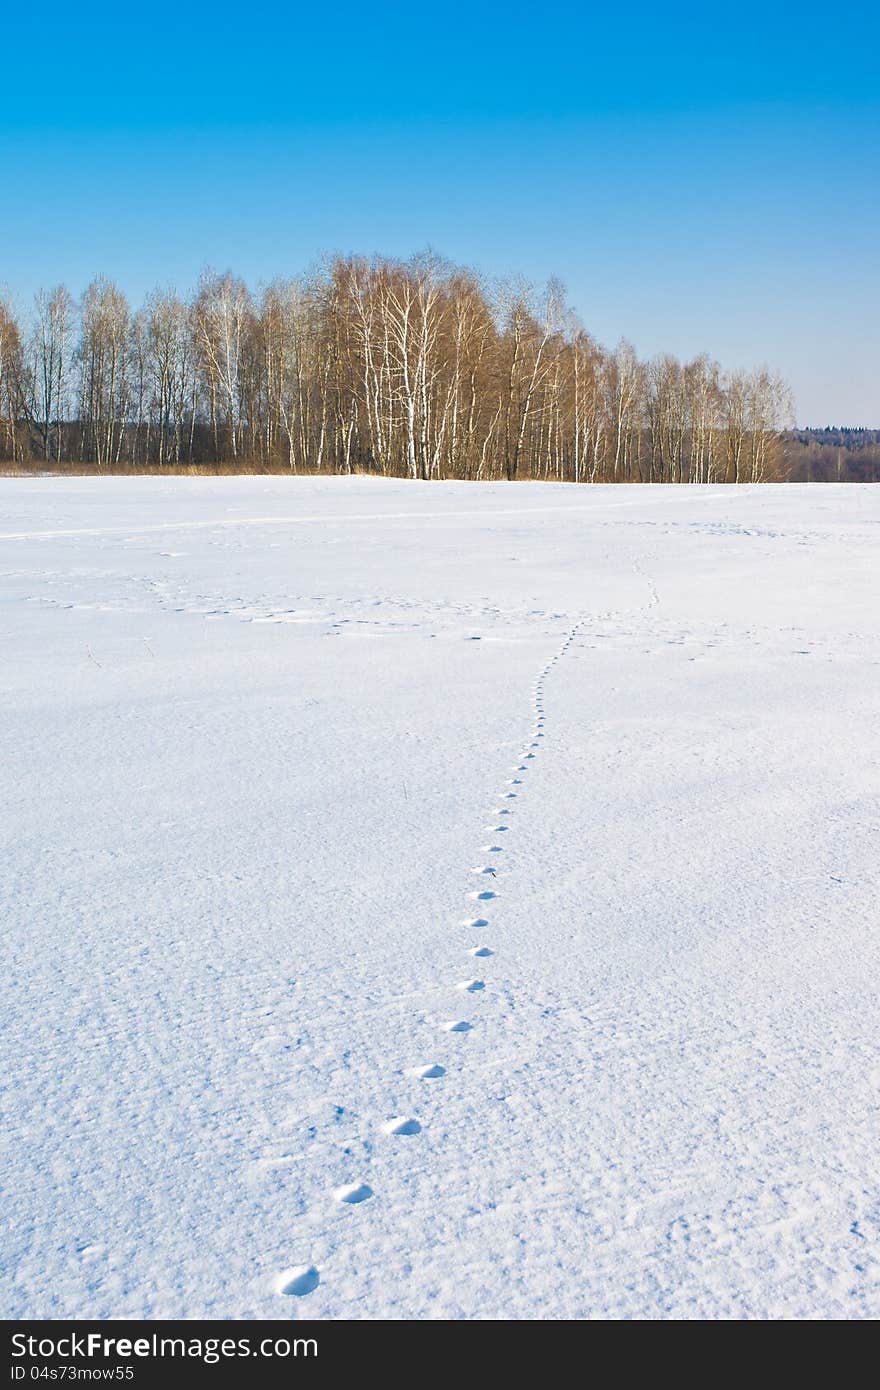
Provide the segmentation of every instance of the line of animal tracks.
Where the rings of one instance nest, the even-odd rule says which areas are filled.
[[[545,734],[544,692],[547,679],[566,654],[589,617],[584,616],[569,629],[556,652],[539,671],[532,690],[533,725],[503,787],[489,814],[490,823],[483,829],[489,840],[478,849],[482,861],[471,867],[478,884],[466,895],[472,913],[457,924],[462,934],[462,962],[469,958],[473,963],[463,978],[450,980],[450,997],[474,1003],[493,987],[489,969],[485,969],[486,979],[470,971],[484,969],[498,949],[499,908],[503,900],[504,862],[507,836],[516,832],[520,802],[527,789],[527,776],[540,752]],[[442,1086],[447,1080],[448,1048],[479,1045],[479,1018],[450,1011],[451,1016],[439,1026],[447,1039],[429,1059],[414,1059],[407,1072],[415,1085]],[[316,1265],[303,1265],[284,1270],[276,1277],[275,1290],[283,1296],[302,1297],[316,1290],[322,1277]],[[412,1113],[393,1115],[377,1123],[388,1140],[409,1142],[423,1132],[416,1102]],[[374,1197],[373,1188],[365,1181],[357,1181],[334,1189],[331,1196],[342,1206],[356,1207]]]
[[[489,840],[478,849],[482,860],[471,868],[479,882],[467,895],[472,913],[457,924],[466,939],[462,944],[462,957],[474,962],[470,969],[485,970],[486,978],[471,973],[450,982],[450,994],[474,1003],[492,989],[490,960],[499,949],[499,915],[503,908],[504,856],[508,849],[507,836],[516,833],[519,806],[528,789],[527,777],[540,753],[545,735],[545,684],[586,625],[657,608],[661,600],[654,580],[637,556],[632,559],[632,572],[648,589],[647,601],[627,609],[582,615],[568,630],[561,644],[537,674],[532,690],[533,725],[490,814],[490,823],[483,829]],[[314,1291],[321,1281],[320,1271],[314,1264],[285,1269],[276,1279],[276,1292],[286,1296],[302,1297]],[[446,1036],[446,1047],[479,1046],[479,1018],[462,1016],[449,1017],[439,1028]],[[407,1072],[412,1082],[435,1086],[445,1084],[449,1054],[438,1047],[438,1055],[413,1062]],[[411,1113],[390,1116],[377,1124],[389,1141],[409,1141],[423,1132],[416,1102]],[[365,1181],[357,1181],[333,1189],[332,1196],[342,1206],[356,1207],[374,1197],[373,1188]]]

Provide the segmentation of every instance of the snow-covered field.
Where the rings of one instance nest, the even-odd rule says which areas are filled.
[[[880,487],[610,488],[242,478],[0,481],[3,1089],[4,1313],[15,1316],[410,1317],[864,1317],[880,1315],[880,1049],[877,1032],[880,814]]]

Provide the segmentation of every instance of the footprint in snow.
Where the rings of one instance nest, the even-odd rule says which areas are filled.
[[[492,845],[487,845],[480,848],[482,853],[489,853],[498,854],[504,852],[500,846]]]
[[[468,992],[478,992],[485,989],[485,983],[481,980],[475,979],[460,981],[456,987],[461,990]]]
[[[478,916],[477,918],[473,918],[465,919],[462,923],[463,926],[469,928],[484,928],[489,926],[489,920]]]
[[[373,1191],[366,1183],[356,1183],[335,1188],[332,1195],[337,1202],[350,1205],[359,1204],[369,1199],[373,1195]]]
[[[475,892],[468,895],[473,901],[490,901],[495,899],[499,896],[497,893],[491,890],[483,890],[485,891]]]
[[[428,1064],[423,1066],[412,1068],[410,1074],[418,1079],[436,1079],[445,1075],[445,1068],[438,1064]]]
[[[470,1031],[472,1027],[470,1023],[464,1020],[453,1020],[443,1024],[443,1029],[450,1033],[464,1033]]]
[[[473,873],[480,875],[495,875],[496,871],[494,867],[490,866],[475,866],[472,870]]]
[[[410,1136],[420,1133],[421,1125],[415,1118],[407,1117],[394,1117],[383,1124],[382,1129],[385,1134],[391,1136],[401,1135]]]
[[[486,946],[475,946],[469,949],[468,954],[473,957],[482,958],[490,957],[494,954],[492,950]]]
[[[289,1269],[283,1272],[277,1277],[275,1285],[277,1293],[287,1296],[301,1297],[314,1291],[319,1286],[320,1278],[318,1270],[312,1266],[304,1266]]]

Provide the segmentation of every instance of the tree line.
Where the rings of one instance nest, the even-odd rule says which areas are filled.
[[[784,456],[786,476],[791,482],[880,482],[880,430],[861,428],[835,426],[791,431],[784,437]]]
[[[488,285],[471,272],[427,254],[406,261],[339,256],[307,277],[275,280],[256,295],[235,274],[205,271],[191,296],[156,288],[136,310],[112,280],[97,276],[77,303],[64,285],[37,293],[30,315],[17,317],[8,299],[0,299],[0,457],[23,466],[84,465],[108,471],[194,467],[382,474],[423,479],[554,479],[590,482],[749,482],[783,478],[786,466],[782,440],[791,415],[789,391],[770,370],[725,371],[706,354],[683,363],[667,353],[643,362],[626,341],[606,350],[582,327],[555,280],[538,292],[518,280]]]

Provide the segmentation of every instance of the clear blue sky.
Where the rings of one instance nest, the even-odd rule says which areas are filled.
[[[518,270],[537,281],[558,273],[587,327],[606,344],[626,335],[641,353],[710,351],[729,366],[770,362],[792,382],[800,423],[880,424],[880,13],[876,4],[794,2],[574,4],[377,4],[151,3],[123,13],[118,4],[47,2],[24,13],[18,4],[4,17],[0,117],[0,277],[23,307],[38,286],[64,280],[76,294],[99,269],[114,277],[135,300],[154,282],[191,286],[203,265],[232,268],[256,285],[278,273],[294,273],[332,250],[407,254],[427,246],[492,275]]]

